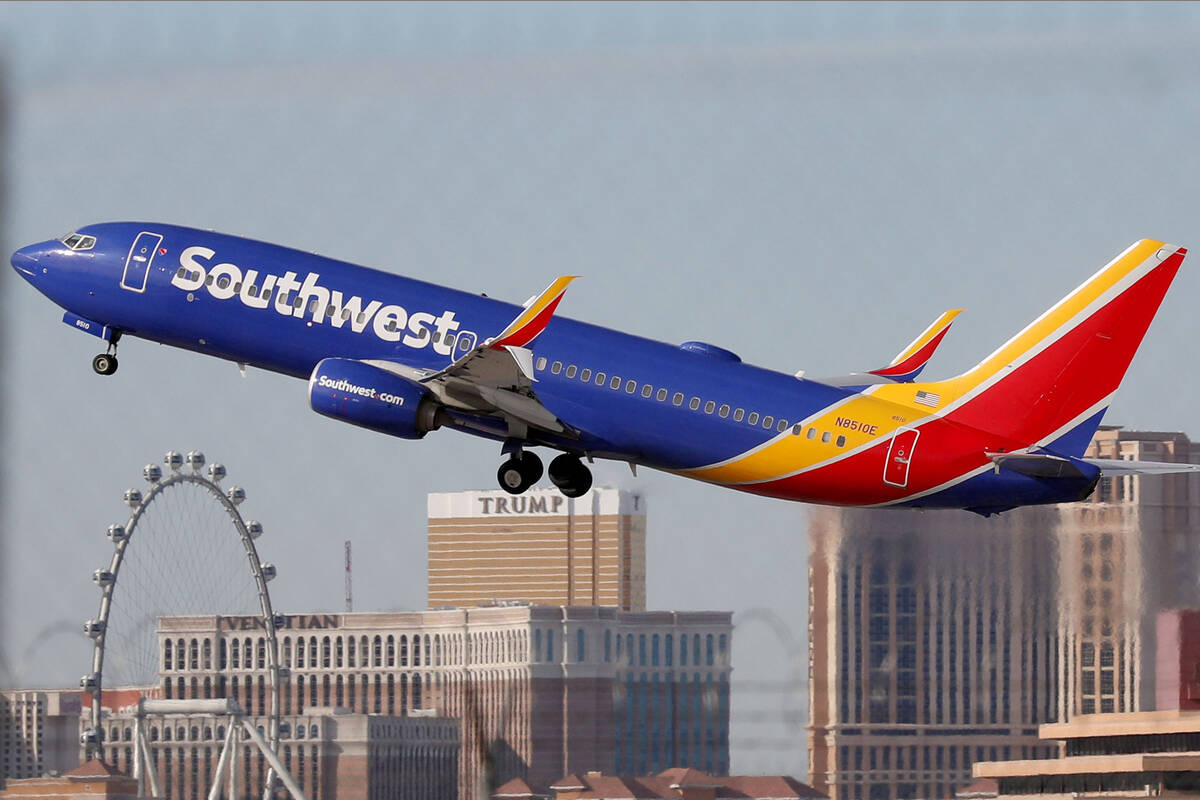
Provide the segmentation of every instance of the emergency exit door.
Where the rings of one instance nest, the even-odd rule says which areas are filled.
[[[915,429],[901,428],[894,435],[890,444],[886,460],[883,477],[883,481],[888,484],[900,487],[907,487],[910,466],[913,453],[920,432]]]
[[[135,240],[129,252],[120,285],[125,289],[140,293],[145,290],[151,263],[163,238],[160,234],[141,232]]]

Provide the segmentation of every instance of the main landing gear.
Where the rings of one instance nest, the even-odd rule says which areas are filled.
[[[509,459],[500,466],[497,476],[501,488],[512,494],[520,494],[524,492],[537,482],[542,477],[543,467],[541,459],[533,453],[525,450],[518,450],[511,455]]]
[[[112,375],[118,370],[118,360],[116,356],[116,347],[120,337],[120,332],[114,332],[105,353],[99,354],[94,357],[92,361],[92,368],[97,374],[104,375]]]
[[[500,487],[511,494],[521,494],[534,485],[543,476],[543,465],[541,459],[533,453],[523,449],[514,451],[509,459],[500,466],[497,476]],[[548,472],[550,480],[564,496],[571,498],[580,497],[592,487],[592,476],[590,471],[577,456],[570,454],[560,454],[551,461]]]

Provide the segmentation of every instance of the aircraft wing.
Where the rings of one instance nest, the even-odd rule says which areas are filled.
[[[962,313],[963,309],[952,309],[944,312],[907,346],[898,353],[888,366],[874,370],[852,373],[846,375],[815,379],[821,383],[840,387],[873,385],[914,381],[924,369],[957,316]]]
[[[523,439],[530,427],[557,433],[574,433],[541,403],[533,388],[535,378],[532,352],[528,347],[545,329],[574,276],[561,276],[551,283],[544,291],[527,302],[522,312],[499,334],[486,340],[442,370],[430,373],[390,362],[371,362],[425,385],[448,407],[465,411],[500,415],[508,421],[510,435]]]

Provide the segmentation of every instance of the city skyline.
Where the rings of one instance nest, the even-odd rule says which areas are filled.
[[[973,363],[1136,237],[1149,235],[1193,245],[1200,160],[1189,133],[1196,128],[1200,9],[1194,5],[941,4],[230,6],[4,4],[0,9],[7,80],[5,240],[11,249],[92,220],[161,218],[248,235],[519,302],[560,273],[583,274],[558,312],[671,342],[706,339],[770,368],[833,375],[883,362],[944,307],[968,307],[927,372],[945,376]],[[96,348],[4,269],[6,355],[4,652],[26,676],[72,684],[87,663],[87,641],[78,632],[97,602],[90,572],[108,561],[105,527],[126,517],[119,497],[165,449],[201,449],[230,466],[247,489],[246,510],[264,522],[263,553],[280,567],[276,601],[289,613],[342,607],[342,542],[353,539],[358,608],[422,608],[426,493],[492,485],[497,447],[475,441],[398,442],[319,419],[305,405],[303,383],[126,340],[119,375],[99,380],[87,365]],[[738,612],[747,660],[734,666],[753,722],[734,727],[733,766],[738,773],[804,773],[795,672],[804,672],[806,509],[601,462],[597,481],[642,492],[665,521],[647,537],[647,607],[724,608]],[[1176,356],[1195,336],[1200,273],[1184,268],[1106,420],[1161,430],[1200,431],[1199,386]]]

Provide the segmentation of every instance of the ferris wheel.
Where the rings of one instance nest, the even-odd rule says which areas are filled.
[[[81,688],[90,698],[90,725],[80,736],[86,759],[104,751],[106,740],[102,716],[102,690],[105,686],[150,689],[160,682],[160,617],[236,615],[260,617],[265,632],[267,715],[257,717],[272,751],[278,749],[280,696],[276,630],[284,621],[273,610],[267,584],[277,574],[274,565],[260,561],[255,542],[264,529],[257,521],[245,521],[238,509],[246,494],[239,485],[224,489],[219,485],[226,476],[225,466],[215,463],[205,466],[205,455],[194,450],[183,456],[172,450],[163,457],[166,470],[152,463],[143,468],[143,476],[151,488],[145,493],[135,488],[124,491],[124,502],[132,510],[125,524],[109,525],[107,535],[115,547],[109,566],[96,570],[91,579],[102,589],[98,615],[84,624],[84,631],[93,641],[92,669],[80,679]],[[273,775],[267,777],[269,790]]]

